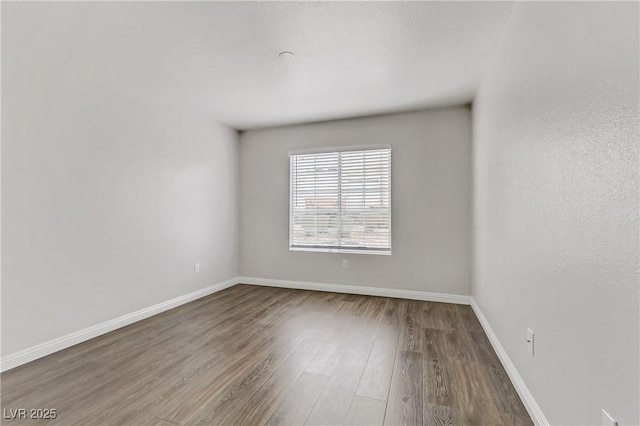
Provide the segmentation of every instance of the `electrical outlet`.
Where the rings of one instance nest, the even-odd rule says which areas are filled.
[[[527,331],[527,335],[526,339],[527,345],[532,356],[534,355],[534,332],[530,329],[528,327]]]
[[[602,425],[605,426],[618,426],[618,422],[614,420],[608,412],[603,409],[602,410]]]
[[[194,273],[199,273],[200,271],[200,265],[201,264],[197,263],[195,264],[194,265]]]
[[[347,259],[343,259],[342,262],[342,269],[349,269],[349,264]]]

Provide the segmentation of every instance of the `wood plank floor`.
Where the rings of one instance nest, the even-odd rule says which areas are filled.
[[[55,420],[3,419],[5,425],[45,424],[50,425],[285,425],[329,425],[340,424],[363,425],[506,425],[533,424],[470,307],[460,305],[331,293],[238,285],[1,374],[3,418],[8,416],[10,409],[57,409]]]

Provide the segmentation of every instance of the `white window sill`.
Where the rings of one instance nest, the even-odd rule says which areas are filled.
[[[312,247],[307,248],[303,247],[290,247],[289,250],[291,251],[314,252],[328,253],[351,254],[390,255],[391,255],[391,250],[386,251],[382,250],[353,249],[322,248]]]

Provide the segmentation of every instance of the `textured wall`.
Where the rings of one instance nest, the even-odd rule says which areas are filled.
[[[2,4],[2,355],[6,355],[237,276],[237,132],[219,125],[191,106],[160,96],[149,81],[162,76],[154,75],[139,79],[135,73],[104,73],[99,48],[81,39],[66,39],[67,30],[77,23],[70,15],[46,10],[39,14],[30,6]],[[201,263],[201,273],[193,274],[195,262]]]
[[[480,87],[474,107],[475,257],[473,294],[551,424],[600,424],[600,409],[605,408],[622,424],[639,424],[639,359],[638,190],[639,97],[638,3],[551,3],[521,2],[517,8]],[[527,326],[536,332],[536,356],[528,354],[525,339]]]
[[[465,107],[243,132],[240,141],[241,275],[253,277],[368,286],[469,295],[471,261],[470,257],[471,239],[471,133],[470,110]],[[392,150],[392,256],[288,251],[289,193],[289,151],[304,149],[368,144],[391,144]],[[341,269],[341,259],[348,259],[351,267],[347,270]]]

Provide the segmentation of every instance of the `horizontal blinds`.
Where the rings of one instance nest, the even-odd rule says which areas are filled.
[[[291,191],[290,248],[314,248],[389,251],[391,246],[391,155],[390,148],[376,149],[290,155]]]

